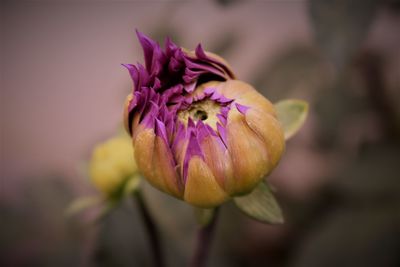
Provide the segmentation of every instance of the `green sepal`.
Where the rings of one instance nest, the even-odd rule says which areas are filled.
[[[271,187],[264,182],[261,182],[250,194],[243,196],[234,198],[234,202],[239,209],[244,213],[250,217],[264,223],[273,224],[280,224],[284,222],[283,214],[279,205],[273,194]]]
[[[287,99],[278,102],[274,104],[277,114],[278,119],[282,126],[284,134],[286,140],[293,136],[301,127],[303,125],[308,114],[308,103],[304,101],[295,99]]]
[[[125,183],[123,187],[123,195],[126,196],[130,196],[134,194],[139,190],[140,190],[141,176],[139,175],[135,175],[131,177],[130,177]]]
[[[207,226],[212,220],[215,214],[215,210],[214,208],[208,209],[194,207],[194,212],[197,223],[201,226]]]
[[[99,196],[84,196],[86,197],[81,197],[74,200],[73,200],[71,204],[66,208],[65,213],[66,216],[69,217],[73,216],[83,211],[101,204],[104,200]]]

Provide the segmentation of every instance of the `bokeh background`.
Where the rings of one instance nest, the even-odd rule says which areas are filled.
[[[141,49],[134,33],[136,28],[162,43],[167,35],[179,44],[192,50],[200,41],[207,50],[220,54],[228,60],[239,78],[252,84],[273,102],[283,98],[300,98],[310,102],[310,115],[304,127],[287,145],[287,150],[278,168],[268,179],[278,190],[277,196],[284,210],[286,224],[278,226],[268,226],[248,219],[229,203],[223,206],[208,266],[288,266],[292,267],[335,266],[400,266],[400,2],[395,0],[257,1],[236,0],[170,1],[25,1],[1,1],[0,26],[1,103],[0,266],[151,266],[152,261],[143,227],[135,203],[126,201],[99,225],[90,225],[90,211],[74,218],[65,218],[65,208],[77,197],[97,194],[90,184],[85,167],[95,144],[115,134],[121,127],[122,104],[132,85],[129,75],[120,64],[143,62]],[[163,194],[144,184],[145,197],[160,227],[168,266],[185,266],[194,245],[196,225],[190,207]]]

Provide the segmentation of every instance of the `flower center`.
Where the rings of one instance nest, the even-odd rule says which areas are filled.
[[[208,117],[207,112],[203,110],[199,109],[197,110],[196,110],[193,117],[198,120],[203,120],[203,121],[207,119]]]
[[[216,129],[216,124],[218,121],[217,113],[218,115],[220,112],[220,107],[219,103],[209,99],[205,99],[207,100],[203,100],[196,102],[192,103],[189,108],[179,111],[177,115],[179,120],[185,124],[183,125],[187,125],[189,117],[194,121],[198,121],[200,120],[209,125],[214,129]]]

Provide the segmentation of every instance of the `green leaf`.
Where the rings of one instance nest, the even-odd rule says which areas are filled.
[[[89,208],[91,208],[99,204],[104,200],[97,196],[85,196],[87,197],[82,197],[75,200],[69,205],[65,211],[65,215],[69,217],[81,212]]]
[[[215,209],[211,208],[212,209],[207,209],[199,208],[195,207],[194,210],[196,221],[200,224],[198,225],[205,226],[207,225],[211,222],[215,212]]]
[[[277,112],[277,116],[282,126],[284,131],[284,135],[286,140],[293,136],[301,127],[304,123],[308,113],[308,103],[304,101],[300,100],[292,99],[288,99],[286,100],[282,100],[275,104],[275,107]]]
[[[283,215],[278,203],[275,198],[271,189],[265,182],[261,182],[250,194],[240,197],[233,198],[237,207],[244,213],[252,218],[265,223],[274,224],[280,224],[284,222]]]

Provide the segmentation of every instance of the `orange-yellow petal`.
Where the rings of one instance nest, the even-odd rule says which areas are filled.
[[[164,183],[165,188],[162,188],[162,190],[173,195],[174,197],[182,198],[183,192],[183,185],[181,180],[178,175],[177,171],[175,167],[175,163],[171,153],[170,149],[161,137],[155,136],[155,142],[153,158],[153,167],[154,171],[153,176],[157,177],[157,179],[162,179]]]
[[[228,188],[230,195],[238,195],[250,192],[261,180],[270,168],[270,161],[268,157],[267,147],[263,141],[247,124],[244,116],[235,109],[232,109],[229,114],[227,128],[227,143],[230,156],[232,161],[235,179],[232,184],[232,188]]]
[[[201,144],[200,144],[205,157],[205,162],[212,172],[216,180],[220,186],[224,189],[229,188],[229,183],[231,183],[233,179],[233,171],[232,164],[229,153],[225,146],[222,142],[220,138],[215,136],[210,135],[203,140]]]
[[[135,152],[135,157],[137,164],[139,170],[146,179],[155,187],[162,191],[170,194],[178,198],[182,198],[183,190],[182,186],[179,182],[178,176],[173,161],[164,141],[154,133],[153,129],[146,129],[141,131],[137,134],[134,142]]]
[[[249,126],[254,132],[260,136],[265,143],[268,153],[271,166],[270,171],[276,166],[279,161],[281,157],[285,147],[285,143],[284,134],[280,124],[275,117],[267,113],[263,113],[258,110],[249,108],[245,115],[246,121]]]
[[[258,109],[275,115],[275,110],[273,104],[258,92],[250,85],[246,83],[239,80],[228,80],[228,81],[220,83],[216,90],[221,94],[228,98],[233,99],[238,103],[249,107]]]
[[[123,113],[124,123],[125,130],[129,133],[130,133],[129,120],[129,115],[128,108],[130,103],[133,99],[133,95],[132,93],[128,95],[125,100]]]
[[[188,175],[187,180],[185,185],[184,200],[192,205],[197,206],[203,208],[209,208],[217,206],[228,200],[229,197],[225,191],[220,187],[210,169],[204,161],[198,156],[194,156],[189,162]]]

